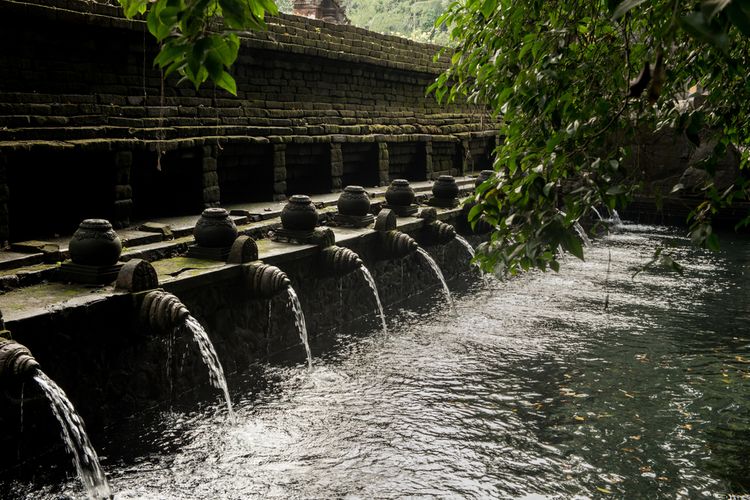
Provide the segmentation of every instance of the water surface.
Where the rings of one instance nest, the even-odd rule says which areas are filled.
[[[161,411],[153,421],[143,418],[106,445],[106,470],[118,498],[182,499],[201,498],[387,498],[410,497],[502,498],[541,495],[553,497],[698,498],[748,492],[750,482],[750,242],[725,238],[722,252],[714,254],[689,247],[679,232],[665,228],[629,225],[620,232],[594,242],[584,263],[570,257],[559,274],[535,272],[503,282],[480,283],[455,297],[456,317],[436,295],[431,306],[410,311],[389,311],[389,335],[374,331],[339,334],[330,344],[312,343],[315,366],[310,371],[301,356],[295,362],[263,364],[230,382],[237,419],[229,421],[220,405],[189,413]],[[683,277],[657,268],[631,277],[649,259],[656,243],[675,243],[674,253],[686,267]],[[62,493],[75,494],[75,481],[30,492],[29,498]]]

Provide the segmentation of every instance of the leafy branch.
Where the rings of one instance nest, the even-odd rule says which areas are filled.
[[[131,19],[137,16],[145,16],[149,32],[160,42],[160,51],[153,63],[163,70],[165,77],[175,72],[182,76],[182,80],[189,80],[197,89],[209,78],[219,87],[236,96],[237,92],[236,82],[228,71],[237,59],[240,43],[237,32],[248,30],[266,30],[265,17],[266,13],[273,15],[279,13],[274,0],[119,0],[127,18]]]

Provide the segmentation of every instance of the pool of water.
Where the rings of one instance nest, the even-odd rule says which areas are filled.
[[[487,498],[530,497],[718,497],[750,491],[750,263],[750,241],[725,237],[722,252],[712,253],[689,247],[678,231],[661,227],[627,225],[620,231],[594,242],[584,263],[570,257],[559,274],[534,272],[503,282],[481,283],[455,297],[457,316],[449,315],[437,295],[431,306],[408,311],[390,311],[387,336],[378,330],[350,332],[313,346],[314,368],[309,371],[303,358],[261,365],[229,381],[236,417],[230,420],[220,399],[202,409],[175,409],[136,419],[113,431],[99,453],[117,499],[367,498],[426,497]],[[19,498],[64,498],[81,494],[75,478],[65,481],[15,482],[5,488]],[[631,276],[648,261],[658,243],[668,243],[686,270],[682,276],[656,268]]]

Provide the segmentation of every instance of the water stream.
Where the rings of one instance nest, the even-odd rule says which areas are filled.
[[[66,396],[63,390],[42,371],[38,369],[33,378],[42,390],[49,402],[53,413],[60,424],[62,437],[66,448],[71,455],[79,477],[85,488],[87,497],[96,500],[112,498],[112,491],[101,467],[96,453],[87,436],[83,422]]]
[[[475,251],[473,247],[471,245],[465,238],[460,235],[457,234],[455,238],[466,250],[472,260],[475,256]]]
[[[427,251],[418,246],[417,251],[428,264],[441,283],[446,302],[454,315],[456,311],[455,305],[446,281],[441,270],[437,264]]]
[[[720,253],[691,247],[682,229],[625,224],[622,230],[594,240],[585,262],[570,258],[558,273],[535,271],[484,287],[479,279],[467,291],[454,290],[458,316],[446,321],[447,304],[431,299],[390,316],[388,337],[351,329],[316,347],[316,370],[297,364],[261,363],[236,382],[236,422],[217,417],[214,408],[204,408],[176,417],[164,411],[138,417],[126,431],[112,432],[107,445],[109,479],[119,499],[268,498],[726,498],[750,492],[750,333],[750,238],[723,235]],[[10,500],[76,497],[78,483],[63,478],[18,482],[0,476],[0,497]],[[650,260],[656,245],[667,243],[684,268],[682,276],[654,266],[633,277],[634,272]]]
[[[193,338],[198,345],[201,356],[209,371],[209,380],[212,386],[222,391],[225,399],[230,417],[233,415],[232,405],[224,372],[213,345],[205,330],[199,322],[191,316],[187,316],[183,326],[192,334]]]
[[[376,283],[370,272],[368,268],[364,264],[360,266],[360,270],[373,294],[375,299],[382,324],[382,331],[384,335],[387,335],[387,327],[385,315],[384,311],[379,295]]]
[[[299,299],[295,291],[291,285],[287,289],[289,303],[293,311],[295,318],[295,322],[299,335],[301,341],[305,349],[308,365],[311,370],[312,366],[312,356],[309,343],[305,319]]]

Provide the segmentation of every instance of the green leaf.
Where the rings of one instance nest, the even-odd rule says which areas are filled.
[[[642,3],[646,0],[623,0],[617,7],[612,15],[612,19],[616,20],[625,15],[629,11]]]
[[[154,60],[154,65],[157,65],[162,68],[173,63],[175,60],[183,59],[187,49],[187,45],[179,45],[170,41],[163,45],[163,46],[159,53]]]
[[[237,95],[236,83],[234,79],[230,74],[223,70],[221,74],[218,78],[211,77],[217,86],[226,90],[233,95]]]
[[[493,14],[497,7],[497,0],[484,0],[481,9],[482,14],[485,19],[489,19],[492,14]]]
[[[712,233],[706,238],[705,243],[706,247],[711,250],[714,251],[719,251],[720,249],[719,238],[717,234],[716,233]]]

